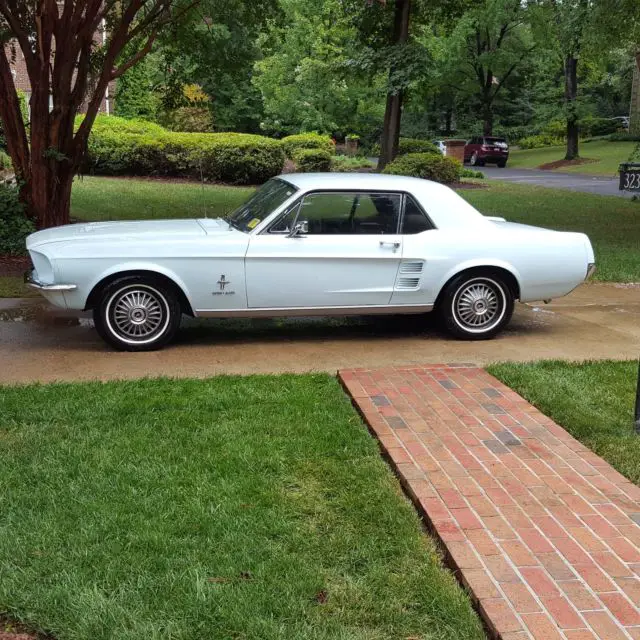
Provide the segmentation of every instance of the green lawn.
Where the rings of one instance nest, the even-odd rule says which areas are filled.
[[[186,640],[190,639],[299,640],[479,639],[485,636],[467,597],[443,566],[432,540],[422,532],[420,520],[380,456],[378,448],[334,378],[326,375],[269,377],[222,377],[206,380],[162,380],[0,388],[0,611],[52,634],[58,640]]]
[[[640,435],[636,435],[633,426],[633,413],[638,367],[638,362],[597,362],[581,364],[551,361],[531,364],[498,364],[487,368],[490,372],[519,393],[547,415],[551,417],[585,445],[612,464],[615,468],[636,484],[640,484]]]
[[[16,298],[33,297],[39,294],[25,285],[22,277],[6,276],[2,276],[0,279],[0,298]]]
[[[597,160],[596,162],[562,168],[558,171],[596,175],[617,176],[619,163],[626,162],[638,143],[633,142],[611,142],[601,139],[586,142],[580,143],[579,151],[581,158]],[[510,153],[508,168],[536,168],[544,164],[564,159],[566,151],[565,146],[558,146],[527,150],[515,150]]]
[[[484,214],[502,216],[511,221],[562,230],[580,231],[588,234],[595,248],[598,269],[596,278],[605,281],[640,282],[640,204],[621,198],[531,186],[490,182],[487,189],[463,190],[459,193]]]
[[[253,192],[253,188],[246,188],[216,185],[202,185],[184,182],[166,182],[157,180],[123,179],[84,177],[75,181],[72,195],[71,216],[86,221],[125,219],[196,218],[224,216],[236,209]]]

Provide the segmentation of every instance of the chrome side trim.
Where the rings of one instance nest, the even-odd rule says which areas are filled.
[[[77,285],[73,284],[48,284],[42,283],[35,279],[30,271],[24,274],[24,281],[27,286],[40,291],[56,291],[60,292],[67,291],[71,291],[77,289]]]
[[[396,305],[392,306],[324,307],[269,308],[233,309],[205,310],[196,310],[194,315],[198,317],[223,318],[248,318],[281,317],[329,316],[374,315],[403,314],[418,314],[433,311],[433,305]]]

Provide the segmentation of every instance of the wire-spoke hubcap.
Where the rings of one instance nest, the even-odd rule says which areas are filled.
[[[488,331],[495,327],[501,320],[505,311],[505,300],[504,293],[498,284],[491,280],[482,278],[473,280],[464,284],[458,291],[454,299],[454,314],[457,322],[464,329],[476,332]]]
[[[142,343],[151,342],[163,333],[167,326],[169,319],[169,308],[166,300],[160,292],[150,286],[142,285],[133,285],[119,291],[111,297],[107,306],[107,319],[111,329],[121,339],[130,343]]]

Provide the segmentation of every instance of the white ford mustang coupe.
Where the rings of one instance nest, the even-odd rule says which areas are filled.
[[[107,343],[121,350],[138,351],[158,349],[170,341],[178,329],[183,313],[201,318],[387,314],[416,314],[436,310],[453,337],[482,340],[495,336],[511,319],[515,301],[548,300],[567,295],[594,271],[594,252],[586,234],[551,231],[484,216],[448,187],[420,179],[374,174],[288,174],[269,181],[228,218],[76,224],[40,231],[29,236],[26,243],[34,267],[25,280],[56,306],[74,310],[92,310],[97,331]]]

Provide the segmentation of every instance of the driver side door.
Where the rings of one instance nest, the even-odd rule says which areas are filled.
[[[390,303],[402,254],[402,237],[398,232],[403,197],[400,193],[323,191],[307,194],[267,230],[251,238],[246,258],[246,277],[249,308],[320,308],[386,306]],[[296,225],[305,231],[293,234]]]

